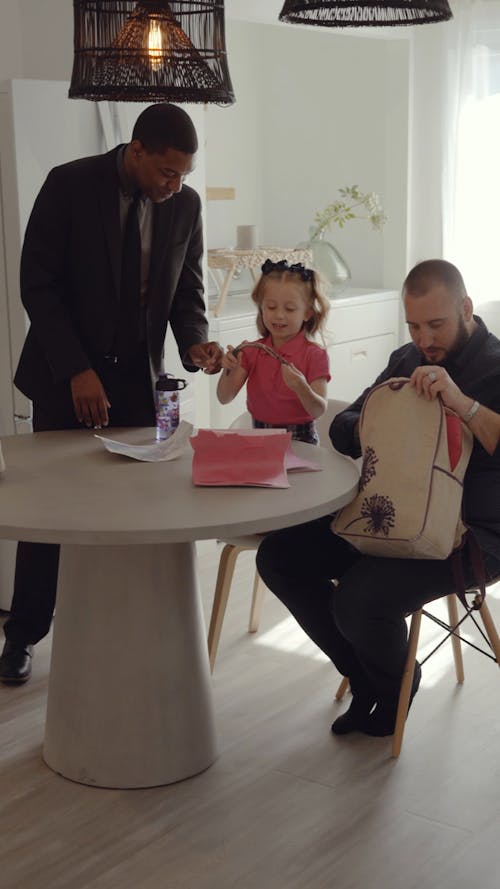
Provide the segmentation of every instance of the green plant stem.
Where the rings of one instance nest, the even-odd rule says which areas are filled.
[[[322,224],[318,224],[314,230],[311,235],[311,239],[314,238],[323,231],[329,229],[335,220],[333,215],[328,221]],[[347,205],[344,209],[344,214],[350,212],[360,206],[364,206],[364,201],[359,201],[347,207]],[[340,221],[339,225],[342,229],[344,223]],[[356,216],[353,218],[365,218]]]

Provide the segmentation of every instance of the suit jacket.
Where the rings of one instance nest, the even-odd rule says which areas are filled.
[[[112,351],[119,310],[121,247],[117,161],[118,146],[107,154],[82,159],[54,168],[49,174],[35,202],[26,230],[21,259],[21,298],[31,322],[14,379],[16,386],[32,400],[54,396],[62,382],[93,365],[93,361]],[[200,198],[190,187],[183,186],[182,190],[164,203],[155,205],[146,320],[148,348],[153,374],[162,373],[164,344],[168,321],[171,325],[182,358],[190,346],[208,340],[201,265],[203,249]],[[187,370],[197,369],[185,363]]]

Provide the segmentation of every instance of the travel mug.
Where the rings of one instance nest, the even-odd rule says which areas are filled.
[[[174,378],[167,374],[161,374],[155,385],[156,429],[156,441],[167,440],[175,431],[179,424],[180,412],[180,399],[179,392],[187,386],[186,380]]]

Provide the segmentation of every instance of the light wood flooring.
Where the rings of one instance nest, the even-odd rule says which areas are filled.
[[[498,889],[500,885],[500,671],[495,664],[467,647],[465,654],[466,683],[460,688],[455,683],[449,644],[424,667],[422,684],[409,717],[401,758],[390,759],[390,740],[355,735],[338,739],[330,734],[330,723],[345,707],[333,701],[339,675],[296,627],[280,603],[268,593],[260,632],[252,637],[246,633],[253,569],[253,553],[240,555],[213,679],[220,757],[207,772],[179,784],[147,790],[105,790],[74,784],[51,772],[41,758],[51,638],[37,646],[32,682],[21,688],[0,686],[0,887],[6,889],[283,889]],[[208,614],[220,549],[212,541],[199,546],[200,573],[205,607]],[[489,590],[490,609],[500,628],[500,587]],[[438,631],[426,621],[426,642]]]

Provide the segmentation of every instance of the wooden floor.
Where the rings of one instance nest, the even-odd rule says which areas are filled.
[[[424,667],[422,685],[411,710],[400,760],[389,759],[390,739],[373,739],[360,735],[338,738],[330,734],[330,724],[345,706],[333,702],[338,674],[298,630],[279,602],[268,594],[261,631],[252,637],[246,634],[254,554],[241,554],[213,678],[220,752],[217,762],[205,773],[176,785],[146,790],[111,791],[74,784],[49,771],[41,757],[51,639],[37,646],[32,682],[21,688],[0,686],[0,886],[4,889],[269,889],[497,889],[500,884],[500,672],[496,665],[467,647],[465,654],[466,683],[457,688],[448,645]],[[200,569],[205,607],[208,612],[219,551],[215,543],[200,544]],[[489,592],[490,609],[500,627],[500,587]],[[427,642],[437,630],[426,621]]]

